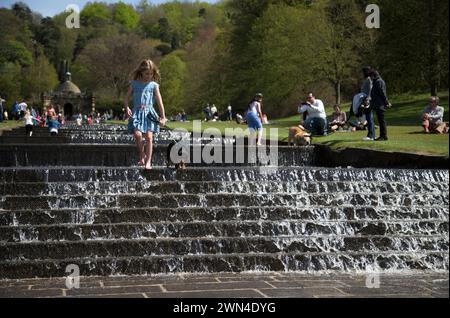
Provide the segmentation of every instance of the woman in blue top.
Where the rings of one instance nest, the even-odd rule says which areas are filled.
[[[133,80],[125,98],[125,105],[126,113],[129,119],[128,129],[131,134],[134,134],[140,158],[138,165],[145,166],[145,170],[152,170],[153,134],[160,132],[160,126],[165,126],[166,122],[165,111],[158,83],[161,79],[159,71],[156,65],[150,60],[143,60],[138,67],[133,73]],[[129,100],[133,96],[133,111],[129,107]],[[160,115],[156,112],[154,107],[157,102],[159,107]],[[143,136],[145,137],[147,147],[144,149]]]
[[[252,139],[256,130],[257,133],[257,145],[260,146],[262,145],[263,125],[261,120],[263,116],[262,111],[262,105],[263,95],[259,93],[260,94],[256,94],[252,102],[250,102],[249,107],[247,114],[247,121],[249,129],[250,129],[251,137]]]

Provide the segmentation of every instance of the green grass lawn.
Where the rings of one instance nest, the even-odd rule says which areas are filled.
[[[8,121],[4,121],[0,123],[0,136],[2,130],[9,130],[18,127],[24,126],[24,122],[23,121],[9,120]]]
[[[417,94],[411,95],[406,94],[392,98],[393,108],[387,112],[388,130],[390,140],[387,142],[365,142],[361,140],[366,136],[366,132],[346,133],[336,133],[326,137],[322,137],[314,138],[313,142],[315,143],[328,145],[334,149],[351,148],[359,148],[370,149],[394,152],[407,152],[420,154],[437,155],[449,157],[449,135],[427,135],[422,132],[420,116],[426,105],[429,95],[427,94]],[[266,128],[265,133],[267,134],[270,128],[278,128],[278,140],[285,140],[288,135],[288,131],[290,127],[298,125],[300,120],[300,115],[287,118],[274,120]],[[226,128],[240,128],[246,130],[246,125],[238,125],[234,122],[210,122],[201,124],[202,131],[208,128],[215,128],[219,130],[221,134],[225,134]],[[445,121],[449,121],[449,96],[448,92],[442,92],[438,95],[441,97],[441,106],[445,107],[446,111]],[[171,122],[167,126],[172,129],[182,128],[193,132],[193,123],[178,123]],[[3,129],[10,129],[17,126],[23,126],[23,122],[11,121],[0,123],[0,131]],[[110,121],[111,124],[125,124],[125,121]],[[351,104],[344,104],[343,109],[348,111]],[[331,107],[327,107],[330,116],[332,111]]]
[[[429,135],[422,133],[420,116],[426,106],[429,94],[422,94],[420,95],[403,95],[392,98],[393,108],[387,112],[388,130],[390,140],[387,142],[365,142],[361,140],[368,134],[365,131],[353,133],[337,133],[324,137],[314,138],[313,142],[328,145],[334,149],[351,148],[360,148],[396,152],[406,152],[430,155],[437,155],[449,157],[449,135]],[[287,139],[289,127],[298,125],[300,120],[300,116],[294,116],[288,118],[273,120],[270,125],[266,126],[265,134],[271,128],[278,128],[279,140]],[[245,128],[245,126],[233,123],[219,122],[214,123],[202,123],[202,129],[211,128],[217,128],[224,134],[226,128]],[[441,104],[446,110],[446,115],[445,120],[449,122],[449,95],[447,91],[440,94],[441,98]],[[168,127],[173,129],[180,128],[193,131],[193,123],[172,123],[168,123]],[[348,111],[351,104],[344,104],[343,109]],[[329,116],[331,114],[331,107],[328,107]]]

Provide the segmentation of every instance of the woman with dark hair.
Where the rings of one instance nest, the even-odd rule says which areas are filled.
[[[340,129],[342,130],[345,125],[346,125],[347,121],[347,117],[346,113],[341,110],[340,105],[336,104],[334,107],[333,120],[330,124],[330,128],[331,132],[335,132]]]
[[[362,93],[366,94],[369,98],[370,99],[371,92],[373,85],[371,77],[372,72],[372,68],[369,66],[362,68],[362,71],[365,79],[361,88],[361,93]]]

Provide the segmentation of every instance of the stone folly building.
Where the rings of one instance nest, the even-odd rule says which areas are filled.
[[[78,114],[87,115],[95,112],[95,96],[91,93],[81,92],[78,86],[71,81],[71,74],[68,69],[68,64],[65,60],[61,65],[59,75],[60,83],[56,91],[45,93],[42,94],[42,103],[44,107],[47,107],[53,105],[56,111],[63,114],[66,119],[71,119]]]

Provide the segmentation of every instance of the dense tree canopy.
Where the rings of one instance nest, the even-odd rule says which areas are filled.
[[[358,0],[224,0],[218,3],[173,1],[154,6],[149,0],[143,0],[136,6],[123,3],[90,2],[81,11],[81,29],[69,29],[64,25],[68,13],[63,12],[53,17],[43,17],[20,2],[0,11],[0,95],[10,104],[16,99],[29,98],[38,103],[40,93],[54,89],[57,85],[57,69],[61,60],[68,60],[72,68],[73,79],[82,90],[95,91],[99,108],[120,107],[132,71],[143,57],[152,58],[160,66],[162,75],[161,89],[170,114],[184,110],[192,114],[199,114],[206,103],[215,103],[222,111],[230,103],[238,110],[244,110],[255,92],[262,92],[266,96],[264,110],[272,116],[282,116],[295,113],[296,107],[307,92],[313,91],[325,101],[327,105],[348,101],[359,88],[362,66],[371,65],[378,69],[388,83],[389,93],[428,91],[432,93],[448,88],[448,0],[373,0],[381,9],[381,29],[368,29],[365,25],[367,2]]]

